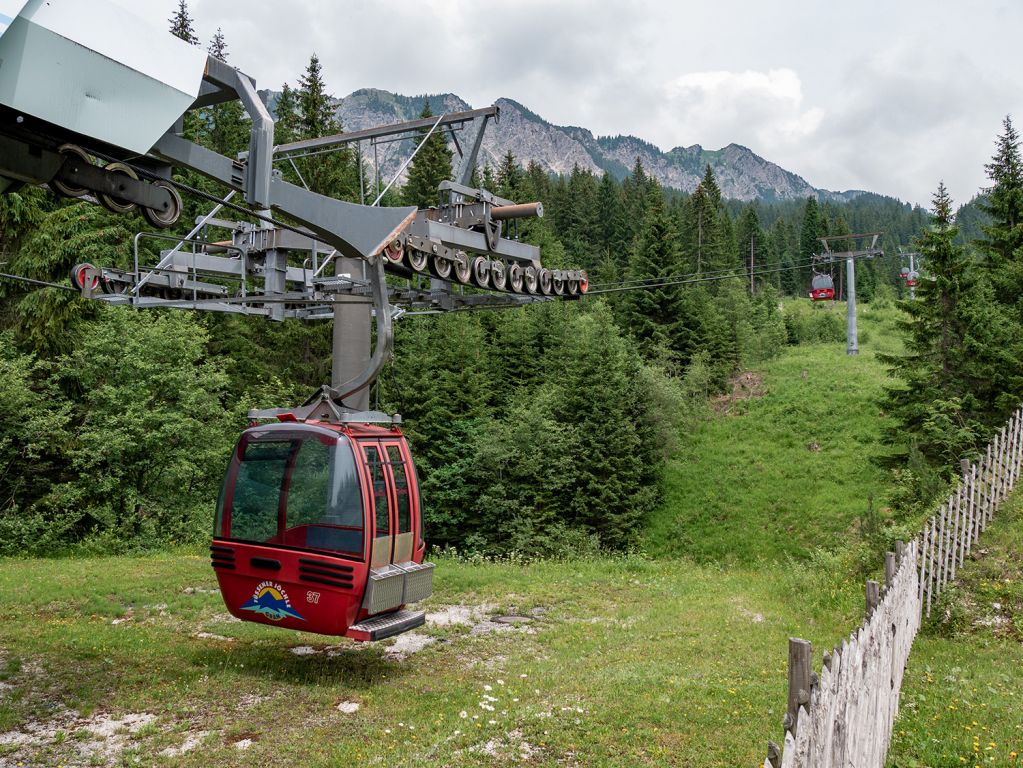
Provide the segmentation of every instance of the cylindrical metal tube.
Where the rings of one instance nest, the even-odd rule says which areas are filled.
[[[543,207],[541,202],[533,202],[520,204],[503,206],[495,206],[490,210],[491,219],[499,221],[512,219],[536,217],[543,218]]]

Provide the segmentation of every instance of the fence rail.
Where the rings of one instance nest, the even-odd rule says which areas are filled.
[[[868,580],[865,592],[865,618],[862,624],[830,654],[825,653],[819,676],[812,668],[812,648],[810,642],[796,638],[789,639],[789,688],[783,751],[771,741],[764,768],[883,768],[900,699],[901,685],[908,657],[923,615],[929,616],[941,593],[952,580],[997,510],[1018,481],[1023,461],[1023,406],[993,438],[979,463],[963,462],[961,482],[911,543],[897,542],[895,552],[885,554],[885,586]]]

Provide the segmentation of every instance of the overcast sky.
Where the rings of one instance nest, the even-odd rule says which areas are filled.
[[[983,171],[1006,113],[1023,122],[1023,3],[1018,0],[917,0],[836,2],[725,0],[698,2],[531,0],[493,3],[482,0],[191,0],[189,6],[204,44],[222,26],[228,43],[231,63],[255,77],[260,88],[294,84],[312,52],[319,54],[329,89],[338,97],[367,86],[408,94],[455,92],[477,108],[502,97],[514,98],[554,124],[583,126],[598,134],[633,134],[665,149],[696,144],[715,150],[733,141],[804,177],[811,185],[838,190],[862,188],[925,204],[942,178],[957,202],[965,202],[987,183]],[[115,0],[143,14],[169,18],[178,0]]]

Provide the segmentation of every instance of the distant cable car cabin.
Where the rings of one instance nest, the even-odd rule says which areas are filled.
[[[285,412],[278,423],[251,426],[241,434],[231,459],[218,502],[211,555],[225,604],[232,615],[242,620],[363,641],[384,639],[424,624],[425,613],[405,609],[405,605],[431,595],[433,564],[423,562],[425,547],[417,476],[407,442],[393,418],[381,413],[345,414],[338,422],[298,419]]]
[[[815,273],[812,280],[811,289],[809,296],[814,301],[820,301],[833,300],[835,296],[834,282],[830,275],[819,273]]]
[[[906,286],[911,288],[915,286],[919,277],[919,273],[915,271],[910,271],[912,272],[908,272],[905,278],[905,282]]]
[[[903,267],[900,271],[900,277],[904,280],[908,279],[911,270],[907,267]]]

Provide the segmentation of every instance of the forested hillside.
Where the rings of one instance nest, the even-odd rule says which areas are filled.
[[[893,444],[939,476],[981,440],[1023,390],[1023,380],[1006,364],[1019,359],[1018,222],[1016,193],[989,194],[983,270],[950,245],[955,233],[947,200],[936,197],[936,230],[924,210],[867,193],[847,202],[737,202],[724,199],[709,165],[691,195],[662,187],[637,160],[623,180],[581,169],[553,177],[535,162],[523,167],[511,153],[476,174],[481,185],[513,201],[543,201],[546,217],[521,222],[517,236],[542,246],[545,264],[589,270],[592,297],[513,310],[403,318],[397,329],[396,356],[373,391],[374,403],[403,415],[419,462],[431,541],[473,551],[542,555],[632,546],[661,495],[661,471],[710,395],[727,389],[732,376],[777,354],[784,345],[835,335],[835,315],[820,312],[798,323],[782,314],[780,299],[806,295],[819,236],[883,230],[885,257],[859,263],[857,292],[862,301],[901,294],[899,247],[918,241],[929,275],[906,319],[909,356],[890,360],[908,386],[891,394],[891,407],[905,427]],[[330,327],[211,314],[112,308],[83,300],[68,290],[0,281],[0,552],[49,554],[72,546],[108,550],[158,547],[205,538],[224,463],[248,407],[289,405],[329,378]],[[60,200],[40,188],[0,197],[4,272],[64,285],[75,262],[127,266],[132,235],[146,224],[79,200]],[[277,142],[342,131],[318,61],[316,56],[276,102]],[[282,166],[284,175],[340,199],[360,200],[359,159],[348,149]],[[392,190],[384,202],[429,205],[438,182],[450,176],[450,152],[435,135],[411,165],[405,188]],[[184,125],[188,136],[229,155],[245,147],[246,127],[236,103],[208,108]],[[996,183],[1020,185],[1015,134],[1006,134],[1006,179]],[[184,3],[172,22],[177,36],[197,43]],[[230,62],[228,44],[219,32],[209,50]],[[185,173],[183,182],[216,193],[213,183]],[[191,199],[192,217],[209,210],[206,201]],[[209,226],[202,236],[217,241],[224,232]],[[833,268],[841,299],[842,270]]]

